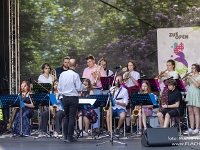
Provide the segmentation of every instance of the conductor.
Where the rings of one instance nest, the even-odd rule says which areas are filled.
[[[74,59],[70,59],[69,64],[69,69],[66,71],[61,73],[59,80],[58,91],[59,93],[63,95],[63,101],[62,101],[64,108],[65,115],[64,130],[64,142],[76,142],[77,140],[73,137],[74,131],[74,121],[78,107],[78,103],[79,101],[78,96],[78,92],[83,90],[85,86],[82,83],[78,74],[75,70],[77,66],[76,60]]]

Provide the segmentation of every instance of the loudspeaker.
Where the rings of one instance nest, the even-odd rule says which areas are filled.
[[[141,143],[142,145],[147,147],[148,146],[172,146],[176,145],[172,143],[179,143],[178,130],[177,128],[147,128],[142,136]]]

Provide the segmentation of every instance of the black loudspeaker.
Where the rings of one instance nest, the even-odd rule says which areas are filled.
[[[148,146],[173,146],[176,145],[172,143],[179,143],[178,130],[177,128],[147,128],[142,136],[141,143],[142,145],[147,147]]]

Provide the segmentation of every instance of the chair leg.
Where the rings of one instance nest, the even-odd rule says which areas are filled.
[[[124,121],[124,138],[126,135],[126,131],[125,126],[126,128],[125,122],[126,124],[126,118]]]
[[[181,135],[182,134],[181,130],[181,126],[180,117],[179,120],[179,134]]]

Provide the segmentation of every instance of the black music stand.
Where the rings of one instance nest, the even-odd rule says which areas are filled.
[[[97,139],[96,136],[99,137],[101,133],[102,135],[104,131],[103,126],[103,107],[105,107],[108,99],[108,94],[106,95],[90,95],[89,98],[95,98],[96,100],[93,106],[96,107],[100,107],[100,110],[101,114],[100,112],[101,116],[99,117],[102,117],[102,128],[99,129],[99,133],[98,131],[93,137],[95,139]]]
[[[33,102],[34,106],[38,106],[39,107],[44,106],[48,106],[50,101],[49,100],[49,95],[44,93],[42,94],[30,94],[30,96]],[[39,132],[39,130],[36,130],[35,132],[30,135],[33,135]]]
[[[108,96],[108,100],[106,101],[109,101],[109,106],[110,110],[109,108],[110,114],[110,119],[109,117],[110,121],[110,137],[111,135],[110,140],[99,143],[95,146],[97,146],[107,143],[111,142],[112,146],[114,142],[115,143],[122,144],[126,146],[128,145],[125,143],[124,143],[117,141],[113,140],[112,127],[112,106],[114,106],[115,105],[113,101],[112,94],[111,96],[111,91],[109,91]]]
[[[15,94],[13,95],[9,95],[1,96],[1,102],[2,108],[18,107],[20,107],[20,135],[18,136],[23,136],[22,129],[22,108],[25,107],[22,99],[21,95]],[[8,131],[3,134],[10,132]]]
[[[75,137],[77,140],[80,136],[80,134],[83,138],[83,113],[84,105],[93,105],[96,100],[95,98],[80,97],[79,98],[79,107],[81,107],[82,117],[82,131],[80,132],[76,129],[74,129],[76,133]],[[82,132],[82,136],[81,134]]]
[[[151,105],[158,106],[158,105],[155,98],[154,94],[131,94],[133,95],[129,95],[129,96],[131,100],[132,104],[136,106],[137,105],[139,105],[141,108],[142,110],[142,106],[145,105]],[[142,116],[142,112],[141,110],[141,114]]]
[[[36,83],[34,83],[32,84],[33,88],[33,93],[37,94],[42,93],[49,93],[50,89],[51,91],[52,85],[49,83],[38,83],[34,80]]]

